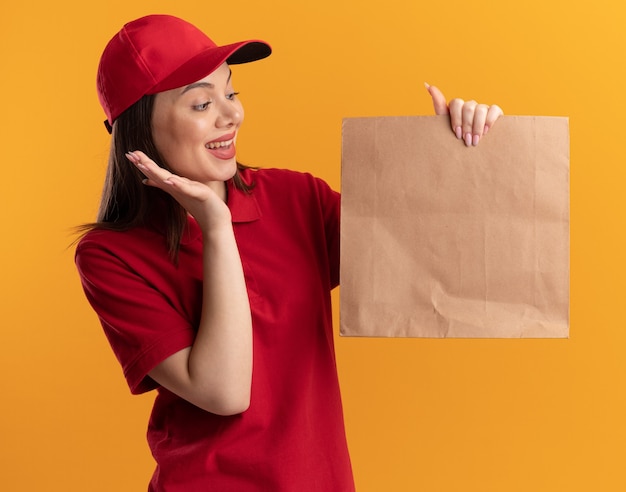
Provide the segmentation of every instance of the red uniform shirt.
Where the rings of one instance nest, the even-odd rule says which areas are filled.
[[[170,261],[163,235],[157,229],[139,228],[124,232],[95,230],[87,234],[77,246],[76,261],[86,294],[97,314],[134,394],[158,388],[148,431],[148,442],[158,464],[149,489],[155,491],[282,492],[345,492],[355,490],[347,448],[333,345],[330,290],[338,284],[339,260],[339,196],[322,181],[306,174],[280,170],[243,171],[244,180],[257,183],[250,195],[229,186],[229,206],[247,285],[253,320],[253,370],[251,404],[247,412],[227,418],[206,412],[158,386],[147,374],[156,365],[174,353],[192,344],[200,318],[202,279],[202,247],[200,230],[193,219],[189,219],[177,266]]]

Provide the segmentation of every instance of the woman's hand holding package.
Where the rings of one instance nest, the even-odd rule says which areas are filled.
[[[458,98],[452,99],[448,104],[444,95],[437,87],[426,84],[427,89],[432,98],[434,108],[437,115],[444,115],[449,114],[450,118],[451,127],[457,138],[463,140],[467,146],[474,146],[478,144],[480,140],[489,130],[495,123],[498,118],[503,115],[502,109],[497,105],[492,105],[480,104],[473,100],[468,101]]]

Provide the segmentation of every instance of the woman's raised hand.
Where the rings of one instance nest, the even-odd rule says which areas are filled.
[[[498,118],[503,115],[502,109],[497,105],[492,105],[480,104],[473,100],[468,101],[458,98],[452,99],[448,104],[444,95],[437,87],[425,84],[428,91],[432,99],[436,115],[450,115],[451,127],[457,138],[463,140],[467,146],[474,146],[478,144],[480,140],[489,130],[495,123]]]
[[[127,152],[126,157],[145,175],[144,184],[158,188],[168,193],[180,203],[196,220],[202,230],[206,232],[220,224],[231,224],[231,214],[226,204],[216,191],[207,185],[172,173],[158,165],[141,151]],[[225,186],[224,182],[215,184],[220,187]]]

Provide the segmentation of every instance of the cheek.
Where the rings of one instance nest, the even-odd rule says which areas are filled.
[[[176,137],[172,129],[174,125],[169,125],[167,119],[160,115],[155,114],[152,123],[152,135],[155,146],[159,153],[167,160],[169,160],[170,149],[175,145]]]
[[[153,137],[155,145],[160,154],[169,162],[172,162],[172,158],[181,153],[192,143],[194,133],[192,128],[186,128],[181,122],[173,119],[153,123]]]
[[[172,157],[184,150],[184,145],[188,145],[194,132],[194,128],[176,110],[175,106],[166,98],[159,100],[158,94],[152,117],[152,134],[155,145],[160,154],[169,162],[171,162]]]
[[[160,131],[155,129],[153,132],[153,140],[156,148],[159,153],[167,162],[171,162],[171,157],[175,152],[176,144],[170,132]]]

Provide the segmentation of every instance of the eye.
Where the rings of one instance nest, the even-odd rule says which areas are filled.
[[[235,100],[236,98],[239,94],[239,92],[234,92],[227,94],[226,97],[229,100]]]
[[[192,108],[196,111],[203,111],[207,109],[211,103],[211,101],[208,101],[197,105],[194,105]]]

